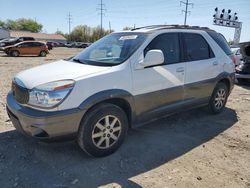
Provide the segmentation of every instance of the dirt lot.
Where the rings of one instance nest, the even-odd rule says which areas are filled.
[[[0,73],[1,77],[0,84],[0,179],[1,187],[85,187],[89,188],[101,186],[106,187],[188,187],[230,187],[234,188],[241,187],[250,187],[250,86],[235,86],[227,104],[226,110],[217,116],[209,115],[203,108],[179,114],[150,123],[142,127],[130,131],[128,137],[122,147],[114,154],[105,158],[90,158],[82,152],[74,141],[59,143],[39,143],[31,139],[24,137],[15,131],[5,111],[5,99],[10,87],[12,77],[22,70],[59,59],[68,57],[80,51],[76,49],[59,48],[54,50],[46,57],[21,57],[15,58],[7,57],[0,53]]]

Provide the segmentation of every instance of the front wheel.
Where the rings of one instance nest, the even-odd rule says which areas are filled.
[[[217,84],[210,99],[209,104],[209,109],[213,114],[217,114],[223,111],[225,107],[227,100],[229,92],[229,91],[225,83],[221,82]]]
[[[16,50],[11,51],[8,53],[10,53],[12,57],[18,57],[20,53]]]
[[[126,115],[124,111],[119,107],[112,104],[104,103],[99,105],[98,105],[89,111],[83,119],[80,126],[78,133],[78,143],[81,148],[88,154],[95,157],[103,157],[111,154],[119,148],[123,141],[127,133],[128,127],[128,120]]]

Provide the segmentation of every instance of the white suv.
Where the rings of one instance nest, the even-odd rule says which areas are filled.
[[[207,28],[172,25],[168,26],[157,25],[139,28],[126,32],[119,32],[113,33],[99,40],[71,59],[56,62],[36,67],[17,74],[13,80],[12,88],[7,97],[7,111],[16,129],[25,134],[42,140],[70,135],[77,138],[80,147],[90,155],[98,157],[109,155],[119,148],[126,135],[128,128],[146,121],[184,110],[207,105],[212,113],[219,113],[224,109],[228,96],[234,85],[234,65],[231,57],[232,53],[224,37],[220,34]]]

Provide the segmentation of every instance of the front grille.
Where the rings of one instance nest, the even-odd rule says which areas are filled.
[[[27,88],[24,88],[20,86],[14,82],[12,82],[12,87],[13,95],[16,101],[22,104],[27,104],[29,100],[29,92]]]

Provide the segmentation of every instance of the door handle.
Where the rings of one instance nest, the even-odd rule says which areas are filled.
[[[176,69],[176,72],[184,72],[184,67],[180,67]]]
[[[214,61],[213,64],[214,65],[218,65],[218,61]]]

